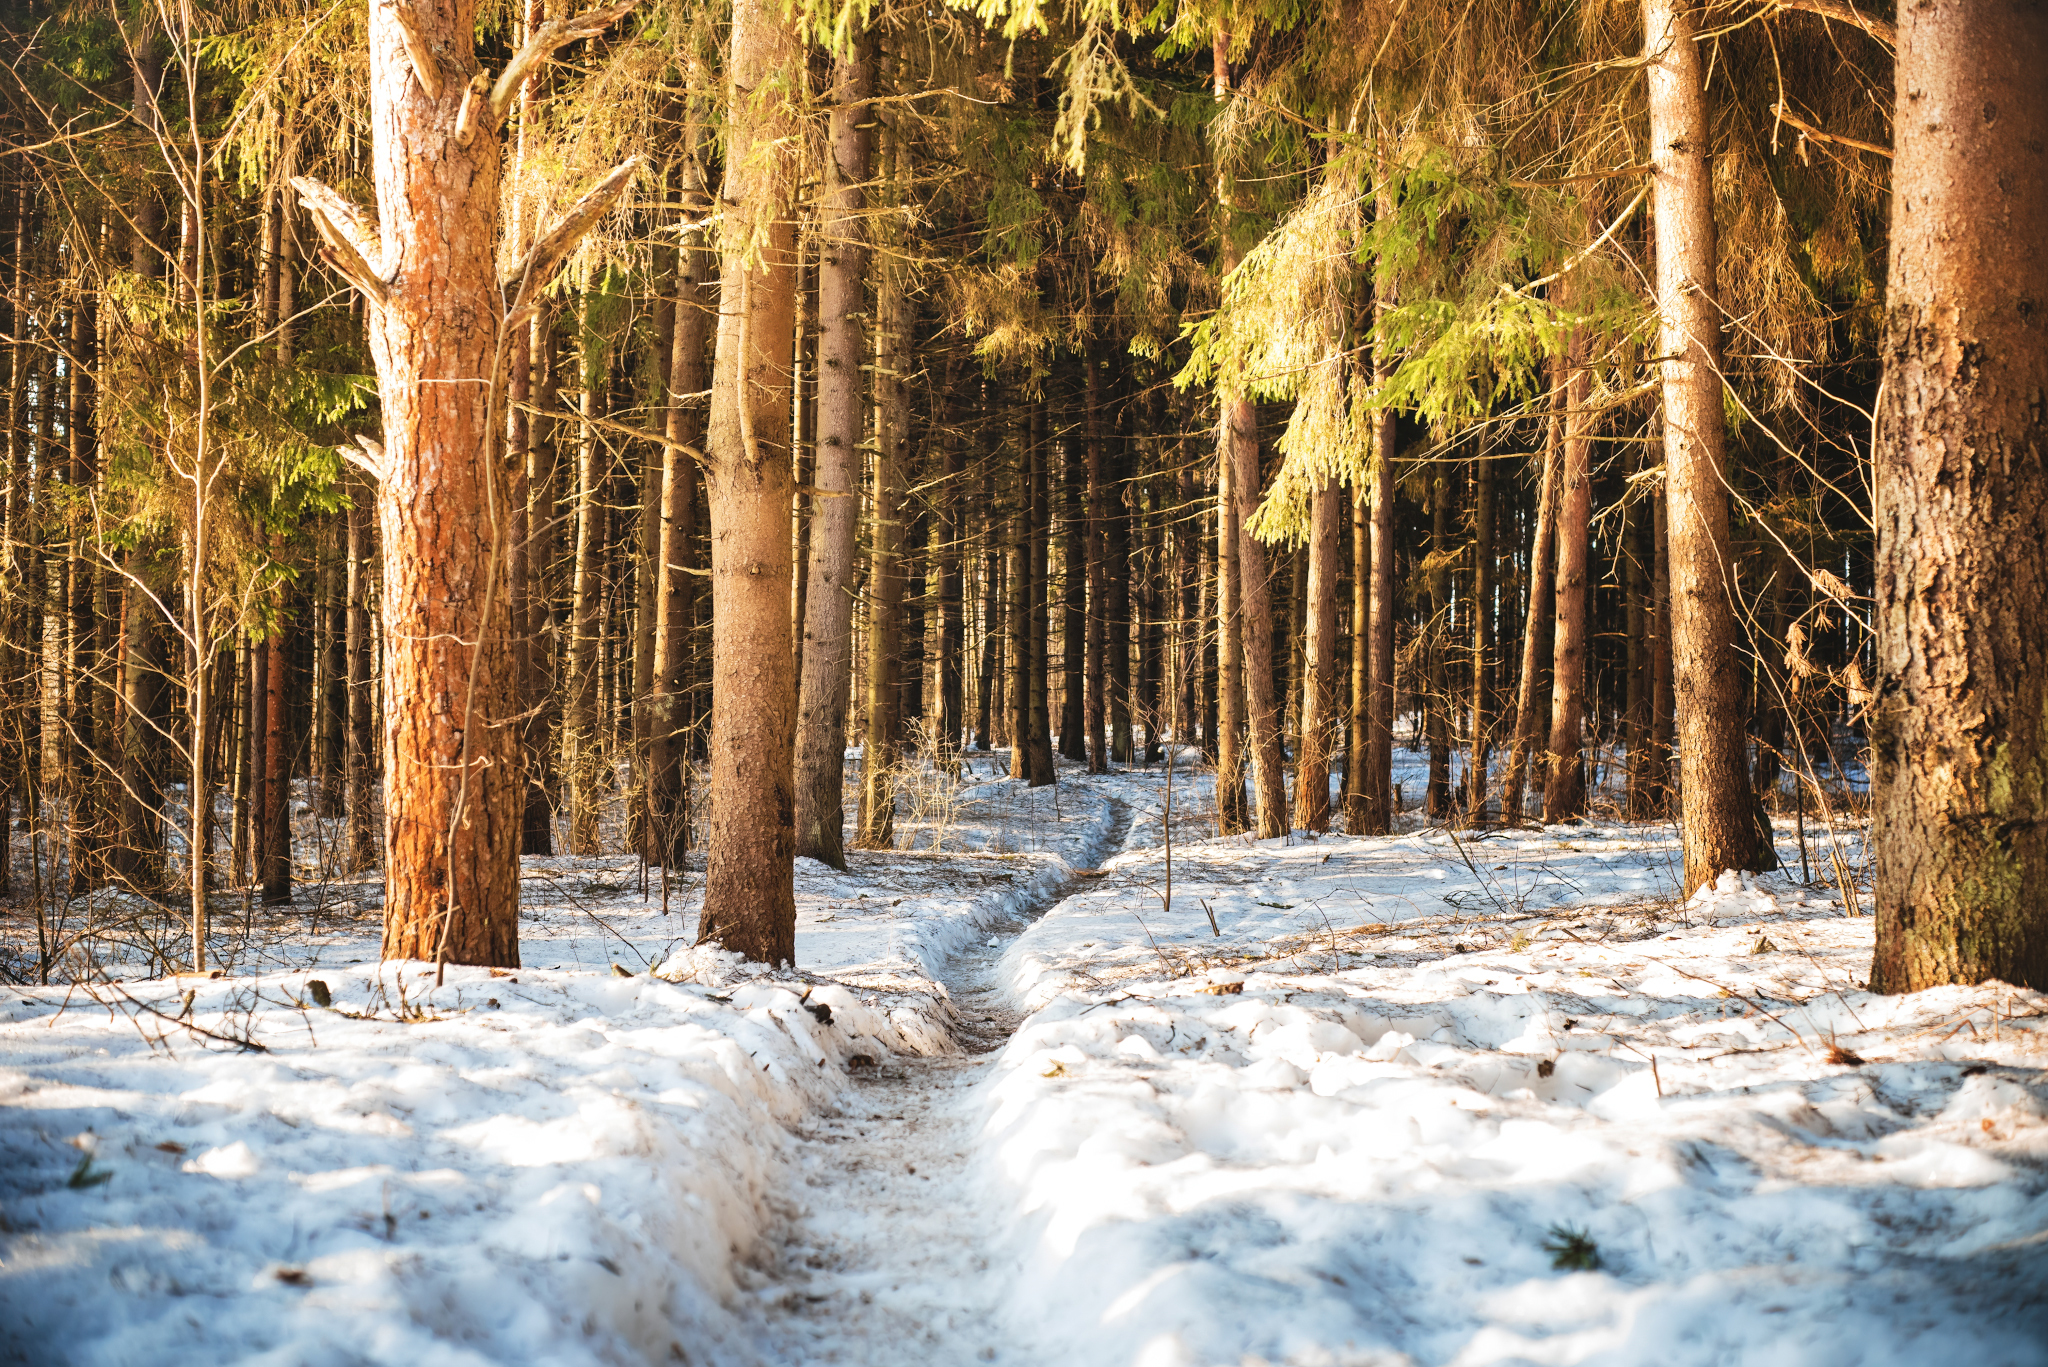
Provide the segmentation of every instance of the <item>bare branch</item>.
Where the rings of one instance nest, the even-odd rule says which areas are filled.
[[[595,36],[634,8],[638,0],[619,0],[615,3],[567,19],[551,20],[540,27],[513,58],[499,77],[491,91],[491,111],[495,120],[502,121],[506,116],[522,85],[559,48],[576,40]]]
[[[444,86],[439,64],[419,27],[417,18],[406,0],[385,0],[400,29],[403,42],[416,75],[422,87],[431,99],[440,100]]]
[[[388,469],[388,460],[384,446],[380,441],[365,434],[358,434],[354,439],[361,451],[345,446],[336,448],[337,452],[380,484],[385,479]]]
[[[629,158],[573,204],[536,242],[522,262],[504,276],[501,284],[518,289],[512,303],[515,309],[524,304],[528,295],[548,283],[580,239],[611,208],[642,165],[643,158],[637,155]]]
[[[1842,135],[1826,133],[1792,113],[1781,100],[1772,107],[1777,117],[1794,128],[1807,138],[1817,142],[1838,144],[1873,153],[1889,159],[1894,155],[1891,149],[1877,144]]]
[[[379,229],[366,213],[331,188],[309,177],[293,177],[290,183],[296,189],[325,245],[322,255],[345,278],[381,306],[389,302],[389,294],[380,266],[386,253]]]
[[[1774,0],[1775,8],[1810,13],[1823,18],[1843,22],[1862,29],[1878,41],[1892,48],[1896,49],[1896,30],[1894,25],[1879,17],[1860,12],[1850,4],[1835,0]]]

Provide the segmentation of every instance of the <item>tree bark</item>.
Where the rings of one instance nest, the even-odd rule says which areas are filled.
[[[1333,737],[1337,726],[1337,628],[1340,522],[1347,502],[1343,488],[1333,478],[1313,492],[1307,569],[1304,711],[1297,754],[1296,825],[1305,831],[1326,832],[1330,824],[1329,779]]]
[[[1099,342],[1087,343],[1083,399],[1087,493],[1086,572],[1087,576],[1086,677],[1085,725],[1088,737],[1088,772],[1096,774],[1108,773],[1106,640],[1108,491],[1106,482],[1101,383],[1102,356]]]
[[[1349,488],[1352,589],[1349,616],[1349,695],[1343,815],[1346,832],[1360,833],[1365,825],[1364,791],[1370,744],[1370,620],[1371,550],[1370,503],[1365,483],[1360,481]]]
[[[876,82],[876,45],[872,32],[861,33],[850,56],[835,61],[820,221],[816,500],[811,529],[795,771],[797,853],[844,870],[843,795],[848,695],[865,408],[862,381],[868,264],[863,189],[871,174],[873,142],[871,104]]]
[[[264,765],[261,801],[264,815],[260,878],[264,905],[280,905],[292,902],[292,847],[290,817],[290,784],[294,768],[291,742],[289,671],[292,650],[290,604],[281,604],[277,622],[266,645],[265,692]]]
[[[769,964],[794,961],[794,662],[791,650],[789,509],[795,488],[789,426],[796,251],[791,206],[795,191],[796,160],[775,150],[801,137],[795,93],[778,85],[804,66],[796,23],[762,0],[736,0],[731,23],[723,231],[722,294],[707,450],[713,593],[711,812],[706,884],[699,938]]]
[[[710,276],[716,262],[697,231],[683,233],[677,282],[676,323],[668,369],[662,465],[660,587],[657,597],[655,706],[651,744],[651,816],[663,864],[678,868],[690,842],[689,781],[691,655],[697,609],[696,543],[699,497],[697,462],[705,424],[706,355],[713,317]],[[685,134],[682,187],[687,194],[703,195],[705,184],[700,117],[693,100]],[[843,757],[844,677],[840,697]]]
[[[346,573],[347,611],[345,652],[347,681],[345,774],[347,818],[344,867],[356,873],[376,866],[378,851],[372,808],[372,740],[370,650],[371,619],[368,598],[368,565],[370,553],[370,495],[352,480],[349,487],[350,505],[346,512]]]
[[[1512,822],[1524,817],[1524,780],[1542,737],[1541,686],[1549,655],[1545,647],[1554,647],[1552,624],[1555,569],[1556,490],[1563,420],[1554,403],[1549,421],[1537,494],[1537,516],[1528,565],[1528,588],[1517,688],[1514,736],[1502,786],[1502,820]],[[1560,388],[1553,386],[1553,396],[1561,401]],[[1538,762],[1537,773],[1546,772]]]
[[[1590,590],[1589,586],[1591,494],[1590,439],[1585,409],[1590,393],[1590,373],[1587,367],[1588,338],[1582,328],[1571,339],[1565,379],[1561,476],[1556,531],[1555,626],[1551,720],[1542,820],[1551,824],[1580,819],[1587,810],[1582,749],[1586,707],[1585,670],[1589,628]]]
[[[604,715],[600,700],[601,612],[606,586],[601,561],[610,501],[603,496],[610,466],[610,449],[597,424],[607,417],[611,351],[601,335],[595,293],[586,290],[583,300],[583,352],[578,366],[583,410],[574,499],[575,533],[566,696],[562,741],[563,765],[569,784],[568,854],[585,857],[600,853],[600,818],[606,753]]]
[[[1371,460],[1371,618],[1369,656],[1370,691],[1369,746],[1362,782],[1362,822],[1354,834],[1383,834],[1391,830],[1392,744],[1395,698],[1394,617],[1398,610],[1393,537],[1396,493],[1391,470],[1396,441],[1395,415],[1389,410],[1375,415]],[[1396,282],[1391,269],[1382,261],[1375,280],[1374,309],[1381,317],[1397,303]],[[1395,195],[1383,161],[1376,191],[1375,214],[1378,219],[1392,219],[1396,210]],[[1374,346],[1373,381],[1376,388],[1388,382],[1397,366],[1384,347]]]
[[[1450,545],[1452,514],[1448,465],[1438,462],[1431,477],[1431,530],[1429,558],[1433,565],[1427,575],[1431,615],[1427,644],[1427,697],[1423,708],[1429,747],[1429,767],[1424,811],[1432,822],[1447,822],[1453,810],[1450,776],[1451,742],[1456,703],[1448,684],[1447,656],[1456,632],[1452,620]]]
[[[1473,472],[1473,567],[1470,596],[1472,653],[1470,716],[1471,722],[1471,756],[1467,774],[1467,812],[1475,822],[1484,814],[1492,734],[1491,701],[1491,671],[1493,648],[1495,541],[1495,482],[1493,461],[1483,454],[1475,457]]]
[[[1274,628],[1267,557],[1264,548],[1248,530],[1262,492],[1255,409],[1247,399],[1225,397],[1226,437],[1231,449],[1233,493],[1237,508],[1239,572],[1246,700],[1257,804],[1257,830],[1260,839],[1286,836],[1288,823],[1283,749],[1280,734],[1280,703],[1274,684]]]
[[[1216,626],[1219,649],[1216,804],[1219,834],[1232,835],[1250,828],[1250,808],[1246,797],[1244,768],[1245,706],[1243,675],[1243,638],[1239,622],[1242,612],[1238,506],[1233,487],[1236,476],[1235,443],[1231,428],[1236,406],[1226,401],[1219,405],[1217,479],[1219,587]]]
[[[1746,762],[1740,671],[1729,592],[1728,527],[1715,226],[1708,154],[1711,138],[1692,0],[1644,0],[1646,70],[1655,194],[1656,287],[1659,316],[1671,561],[1672,648],[1676,688],[1685,895],[1730,869],[1756,869],[1764,860]]]
[[[903,638],[904,538],[902,499],[907,442],[908,396],[902,375],[905,319],[904,279],[899,264],[889,263],[879,272],[876,282],[875,379],[873,400],[875,445],[870,496],[870,551],[866,596],[868,612],[865,671],[866,699],[857,844],[865,848],[884,849],[892,847],[897,768],[902,740],[898,675]],[[885,129],[884,144],[893,143],[894,129]],[[882,160],[886,168],[892,148],[885,145]]]
[[[1877,941],[1869,985],[1882,993],[1997,980],[2038,990],[2048,987],[2048,602],[2048,408],[2048,256],[2039,227],[2048,217],[2048,10],[2016,0],[1933,0],[1899,9],[1896,139],[1884,394],[1876,452],[1878,532],[1878,675],[1873,717]]]

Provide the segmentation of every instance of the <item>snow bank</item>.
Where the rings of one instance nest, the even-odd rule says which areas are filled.
[[[1376,841],[1213,842],[1177,849],[1173,911],[1165,911],[1159,850],[1122,855],[1104,880],[1022,934],[1001,965],[1009,992],[1035,1009],[979,1091],[982,1171],[1006,1202],[1007,1322],[1031,1361],[1109,1367],[1287,1363],[2032,1363],[2048,1361],[2048,1320],[2039,1291],[2048,1268],[2048,1081],[2041,1070],[2043,997],[1994,987],[1877,999],[1855,985],[1869,958],[1870,922],[1783,878],[1735,879],[1683,906],[1660,884],[1664,838],[1625,828],[1575,828],[1457,847],[1442,834]]]
[[[7,1219],[0,1236],[0,1359],[23,1362],[522,1363],[753,1362],[747,1330],[733,1312],[766,1203],[785,1181],[786,1123],[829,1100],[887,1027],[843,987],[753,979],[722,993],[648,978],[453,969],[438,992],[425,965],[324,969],[333,1010],[313,1006],[305,973],[192,982],[188,1016],[175,981],[16,993],[0,1026],[0,1193]]]

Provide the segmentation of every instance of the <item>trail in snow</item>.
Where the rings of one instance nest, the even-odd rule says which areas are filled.
[[[802,1190],[792,1194],[793,1213],[756,1292],[768,1313],[766,1357],[779,1366],[903,1367],[906,1363],[1017,1362],[994,1326],[995,1299],[1002,1291],[1001,1279],[987,1277],[990,1222],[999,1217],[970,1173],[975,1117],[967,1094],[1024,1018],[1006,1004],[993,976],[1004,941],[1076,891],[1071,882],[1057,897],[1012,921],[951,961],[943,978],[959,1016],[953,1028],[963,1054],[933,1057],[893,1056],[856,1073],[843,1110],[798,1129]],[[1122,799],[1109,797],[1115,820],[1091,863],[1122,851],[1132,829],[1133,811]]]

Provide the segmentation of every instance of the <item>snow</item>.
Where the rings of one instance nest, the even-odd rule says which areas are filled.
[[[1789,829],[1779,832],[1791,869],[1677,899],[1670,828],[1608,824],[1449,834],[1408,817],[1392,837],[1213,838],[1206,774],[1176,773],[1169,902],[1163,766],[1026,790],[976,755],[967,781],[901,824],[910,849],[851,852],[848,873],[800,862],[797,971],[768,973],[691,945],[701,874],[686,869],[666,891],[621,857],[528,859],[517,973],[375,963],[375,888],[336,882],[301,890],[313,908],[249,919],[222,979],[144,978],[149,957],[89,945],[111,972],[91,987],[7,989],[0,1039],[0,1362],[1002,1364],[1102,1367],[1353,1364],[2032,1363],[2048,1361],[2048,1091],[2041,1065],[2043,997],[1997,985],[1879,998],[1862,989],[1872,929],[1834,884],[1800,884]],[[1808,819],[1808,839],[1862,866],[1858,834]]]

